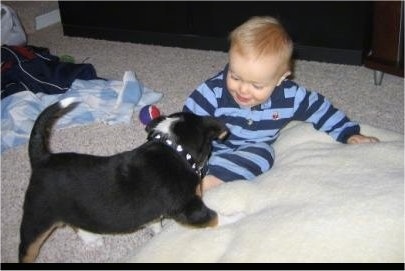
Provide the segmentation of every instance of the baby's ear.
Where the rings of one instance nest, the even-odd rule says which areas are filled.
[[[277,84],[278,87],[287,77],[291,75],[291,71],[288,71],[284,73],[279,80]]]
[[[227,136],[229,134],[229,130],[224,123],[223,123],[219,120],[213,117],[207,117],[204,117],[204,124],[208,131],[208,136],[213,139],[219,139],[224,140]]]

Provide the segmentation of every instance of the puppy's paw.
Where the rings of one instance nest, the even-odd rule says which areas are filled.
[[[104,245],[104,243],[102,235],[93,233],[80,229],[77,232],[77,234],[84,243],[88,248],[96,248]]]
[[[246,216],[246,214],[242,212],[239,212],[235,213],[228,215],[219,214],[218,217],[219,219],[218,226],[222,226],[234,223],[238,221],[244,217]]]

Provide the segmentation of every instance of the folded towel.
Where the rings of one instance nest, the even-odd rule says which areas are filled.
[[[142,83],[138,81],[135,75],[132,71],[127,71],[124,73],[123,80],[123,86],[121,90],[119,91],[117,100],[114,108],[117,109],[121,106],[124,101],[128,103],[130,103],[137,104],[139,101],[142,95],[143,91],[143,87]]]
[[[76,79],[72,84],[70,89],[66,93],[55,95],[49,95],[41,93],[35,94],[29,91],[24,91],[16,93],[5,98],[1,102],[1,152],[13,147],[26,143],[28,141],[31,130],[37,117],[46,107],[55,102],[68,97],[75,97],[81,102],[75,109],[57,121],[56,127],[61,128],[65,128],[97,122],[102,122],[110,125],[120,123],[130,123],[133,113],[139,111],[143,106],[155,103],[163,97],[162,93],[154,91],[141,85],[139,81],[127,71],[127,77],[123,76],[126,81],[104,80],[84,80]],[[118,99],[121,93],[120,101]]]

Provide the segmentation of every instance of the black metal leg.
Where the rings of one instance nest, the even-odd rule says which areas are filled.
[[[375,85],[381,85],[384,73],[385,72],[377,71],[379,70],[374,70],[374,81]]]

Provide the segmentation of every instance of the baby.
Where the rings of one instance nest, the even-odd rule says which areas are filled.
[[[360,127],[357,123],[350,121],[344,113],[336,108],[323,96],[307,89],[288,79],[291,74],[291,67],[293,44],[288,34],[280,23],[272,17],[253,17],[231,32],[230,37],[229,62],[221,72],[197,87],[186,100],[183,111],[192,112],[198,115],[208,115],[216,117],[222,120],[230,130],[230,134],[225,142],[214,142],[212,155],[208,163],[207,173],[202,182],[202,189],[206,190],[225,182],[244,179],[249,180],[271,169],[275,158],[272,144],[278,138],[280,130],[291,121],[295,120],[308,122],[313,124],[314,128],[327,133],[338,142],[353,144],[361,143],[378,142],[377,138],[360,134]]]

